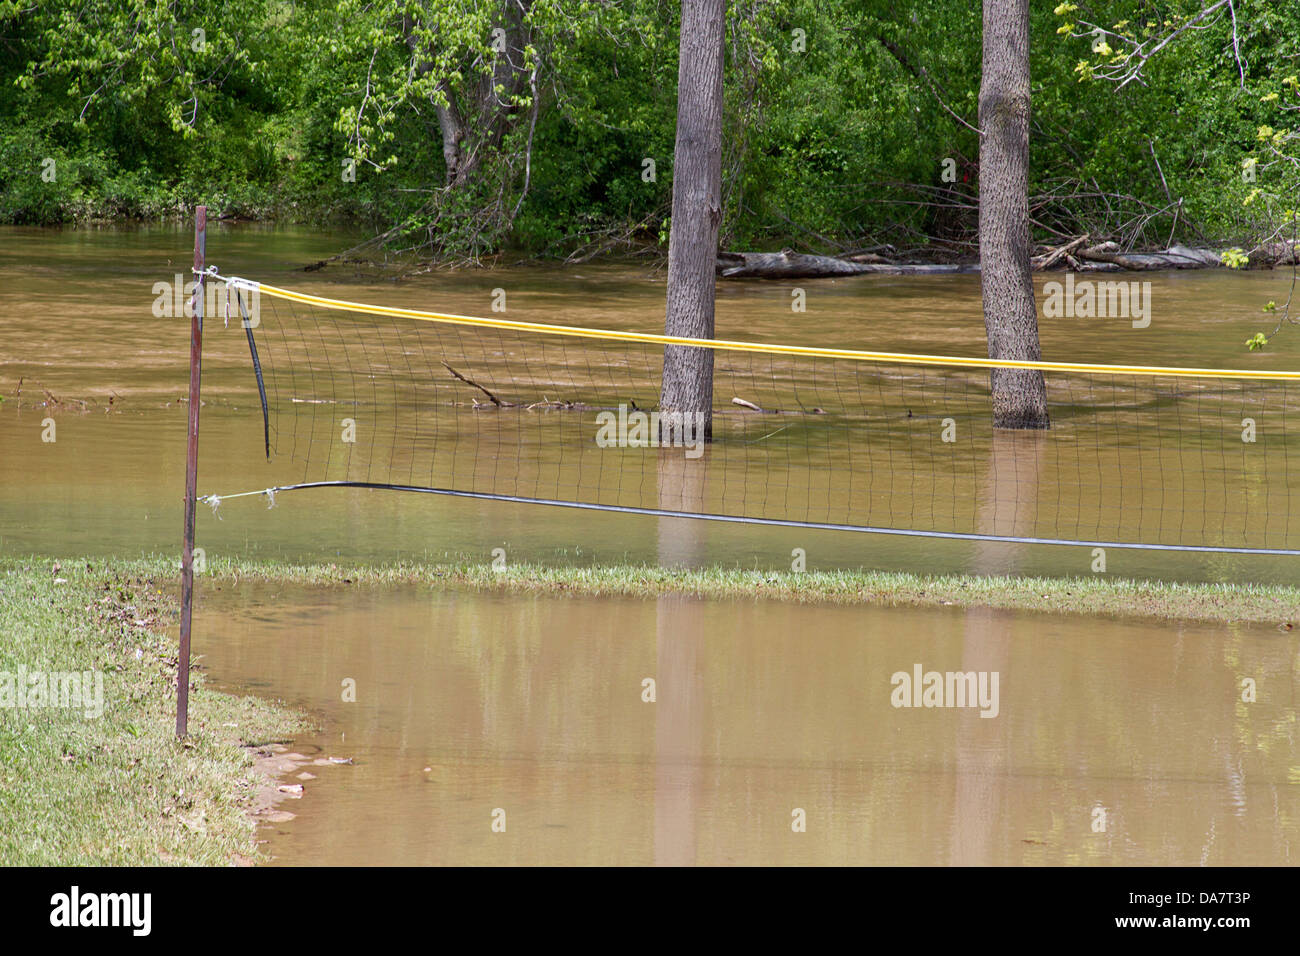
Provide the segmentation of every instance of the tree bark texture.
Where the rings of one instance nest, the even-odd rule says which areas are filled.
[[[980,144],[979,216],[982,298],[990,359],[1040,360],[1041,356],[1031,270],[1028,201],[1028,138],[1030,99],[1029,42],[1029,0],[983,0],[983,66],[979,105]],[[1041,370],[993,369],[990,377],[995,428],[1047,428],[1049,424],[1045,385]]]
[[[725,0],[683,0],[682,8],[677,121],[668,270],[665,332],[669,335],[702,338],[714,337],[715,301],[715,268],[721,212],[721,144]],[[665,347],[660,410],[702,417],[705,438],[712,437],[713,350],[670,345]],[[671,418],[661,427],[665,438],[671,437],[675,426]]]

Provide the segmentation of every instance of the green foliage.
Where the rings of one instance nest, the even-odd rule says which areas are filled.
[[[1248,263],[1248,257],[1241,248],[1234,248],[1222,252],[1220,258],[1224,265],[1233,269],[1240,269],[1245,267]]]
[[[395,230],[391,242],[451,257],[475,257],[511,246],[540,255],[658,243],[671,205],[679,4],[668,0],[535,0],[522,6],[497,0],[241,0],[154,2],[150,0],[0,0],[0,222],[49,222],[92,217],[148,217],[178,213],[201,201],[226,214],[307,218],[344,217]],[[923,0],[730,0],[727,23],[722,236],[727,247],[832,251],[887,242],[910,246],[975,237],[981,49],[979,5]],[[1170,0],[1154,10],[1148,0],[1080,4],[1031,0],[1031,197],[1037,240],[1085,233],[1134,245],[1251,243],[1294,218],[1294,125],[1300,7],[1238,0],[1235,43],[1232,18],[1216,14],[1179,35],[1150,61],[1138,55],[1200,12],[1200,0]],[[441,117],[450,108],[462,121],[459,167],[446,164]],[[1141,79],[1121,84],[1123,74],[1137,67]]]
[[[82,0],[36,4],[0,3],[0,22],[8,41],[0,55],[0,129],[0,220],[40,222],[91,216],[150,216],[212,197],[220,207],[264,207],[254,198],[274,177],[259,127],[288,103],[284,86],[293,79],[289,65],[275,55],[275,38],[264,30],[273,5],[267,0],[224,0],[222,4],[190,3],[157,4],[143,0]]]

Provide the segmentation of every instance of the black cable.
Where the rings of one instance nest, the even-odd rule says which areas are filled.
[[[271,457],[269,430],[269,414],[268,405],[262,370],[256,344],[254,339],[253,328],[243,302],[237,286],[234,290],[246,333],[254,371],[256,376],[264,421],[264,436],[266,457],[269,462]]]
[[[274,495],[281,492],[326,487],[348,487],[421,493],[486,500],[545,505],[577,509],[661,517],[674,517],[747,524],[819,530],[830,530],[914,537],[1012,543],[1114,548],[1118,549],[1289,556],[1300,556],[1300,550],[1182,545],[1105,541],[1093,541],[878,527],[703,513],[579,502],[366,481],[336,480],[309,482],[270,488],[261,493]],[[220,503],[224,496],[211,495],[198,499],[209,503]]]

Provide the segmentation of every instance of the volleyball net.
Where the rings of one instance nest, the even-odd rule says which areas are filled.
[[[1292,502],[1300,500],[1300,442],[1289,421],[1300,373],[988,360],[664,336],[444,314],[333,299],[209,272],[204,281],[225,287],[227,328],[242,328],[237,388],[275,480],[262,489],[205,487],[207,503],[321,487],[369,487],[657,515],[935,537],[1186,550],[1300,554],[1300,518],[1291,526]],[[687,423],[664,445],[658,407],[665,346],[711,349],[714,359],[711,441]],[[990,369],[1039,368],[1046,382],[1051,428],[1013,431],[992,428]]]

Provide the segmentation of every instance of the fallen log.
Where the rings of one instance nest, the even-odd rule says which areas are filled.
[[[930,275],[979,273],[979,263],[918,264],[893,262],[875,253],[861,252],[843,257],[800,254],[787,249],[776,253],[722,251],[717,254],[716,274],[723,278],[801,279],[864,275]],[[1122,252],[1118,244],[1111,241],[1086,246],[1089,236],[1085,234],[1032,258],[1030,263],[1035,272],[1064,268],[1080,272],[1108,272],[1200,269],[1224,267],[1221,250],[1190,248],[1178,243],[1163,251],[1143,253]],[[1269,267],[1295,263],[1300,257],[1300,243],[1282,241],[1265,244],[1248,253],[1251,267]]]
[[[1032,258],[1031,263],[1032,268],[1036,270],[1046,270],[1052,268],[1061,257],[1072,263],[1076,261],[1072,254],[1088,240],[1089,236],[1084,234],[1063,245],[1056,247],[1044,255]]]
[[[1284,240],[1267,243],[1250,251],[1249,257],[1251,267],[1260,266],[1294,265],[1300,262],[1300,242],[1289,240]]]
[[[785,250],[775,253],[748,253],[718,252],[716,270],[719,276],[728,278],[749,277],[774,278],[804,278],[862,274],[871,270],[872,263],[854,262],[834,257],[800,254]]]
[[[1092,261],[1110,263],[1132,271],[1211,268],[1224,266],[1219,251],[1205,249],[1192,249],[1177,243],[1165,251],[1154,253],[1121,253],[1117,244],[1113,242],[1106,242],[1084,249],[1080,254],[1081,258]]]
[[[722,278],[765,278],[776,279],[815,278],[869,274],[948,274],[976,271],[978,266],[957,264],[909,264],[856,260],[879,257],[863,255],[852,260],[835,257],[801,254],[786,250],[775,253],[718,252],[715,272]]]

